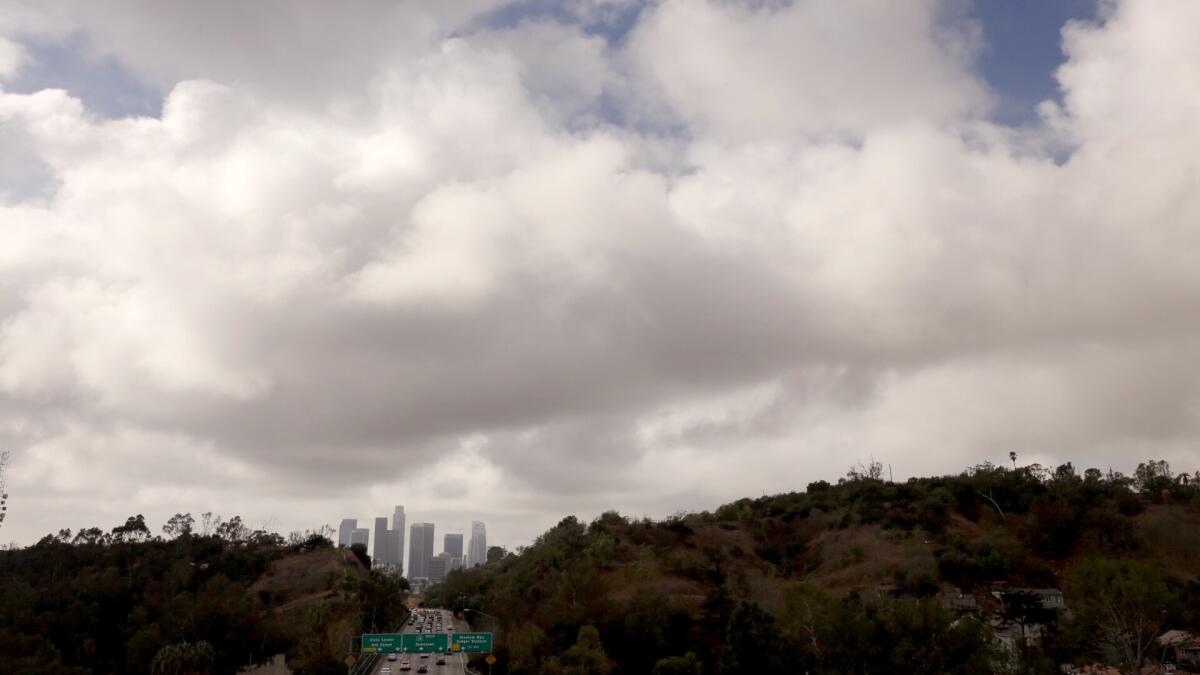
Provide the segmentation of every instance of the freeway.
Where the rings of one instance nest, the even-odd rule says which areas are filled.
[[[429,675],[460,675],[466,672],[466,655],[461,653],[451,655],[437,654],[428,654],[426,659],[419,654],[396,654],[397,660],[389,661],[382,657],[373,672],[376,675],[406,675],[418,673],[421,666],[427,667]],[[431,609],[416,609],[414,613],[415,620],[402,628],[402,632],[407,633],[415,632],[419,628],[423,628],[428,621],[435,629],[439,618],[442,626],[441,632],[449,634],[449,629],[465,632],[467,627],[465,622],[457,621],[449,610]],[[406,661],[411,665],[411,670],[401,670],[401,664]],[[436,664],[439,659],[445,659],[445,665]]]

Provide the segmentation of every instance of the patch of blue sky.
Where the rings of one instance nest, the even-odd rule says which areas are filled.
[[[986,46],[978,61],[977,67],[981,75],[996,93],[999,100],[993,115],[995,122],[1013,126],[1035,125],[1038,121],[1036,106],[1044,100],[1060,100],[1060,92],[1054,73],[1065,58],[1061,48],[1061,29],[1070,20],[1093,20],[1098,12],[1097,0],[975,0],[971,6],[971,15],[980,22]]]
[[[5,90],[14,93],[27,93],[50,88],[62,89],[81,100],[90,114],[108,119],[136,116],[158,116],[161,112],[164,93],[136,78],[114,58],[94,55],[90,50],[85,36],[76,34],[64,41],[53,42],[34,39],[20,40],[31,58],[11,81],[5,83]]]
[[[639,0],[604,2],[566,2],[551,0],[519,0],[499,7],[481,16],[471,28],[493,30],[512,27],[524,22],[553,21],[566,25],[578,25],[585,34],[603,37],[611,47],[622,43],[636,24],[642,12],[651,3]]]

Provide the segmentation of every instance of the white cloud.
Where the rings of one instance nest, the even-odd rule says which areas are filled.
[[[670,106],[702,134],[740,141],[771,137],[857,135],[877,127],[921,121],[950,122],[984,110],[989,100],[985,89],[969,71],[975,36],[968,30],[941,29],[939,3],[929,0],[899,4],[859,0],[833,3],[809,0],[777,5],[677,1],[665,2],[640,24],[632,41],[636,65],[646,69],[665,94]]]
[[[1154,454],[1194,465],[1200,386],[1195,340],[1199,219],[1195,60],[1191,3],[1118,4],[1105,23],[1072,25],[1065,31],[1064,105],[1045,104],[1047,126],[1031,133],[997,127],[984,119],[990,95],[971,69],[974,27],[947,22],[936,3],[807,3],[778,7],[669,2],[644,10],[626,45],[610,45],[569,25],[532,21],[494,30],[477,28],[466,10],[420,17],[374,5],[323,21],[320,5],[275,6],[281,31],[212,59],[183,28],[196,22],[240,34],[261,29],[261,11],[159,9],[146,15],[63,8],[29,31],[84,30],[93,48],[168,91],[161,118],[99,119],[68,92],[0,93],[0,239],[0,445],[17,449],[7,535],[27,542],[52,529],[118,522],[130,511],[222,510],[291,529],[408,504],[411,519],[489,520],[493,540],[519,545],[571,510],[587,516],[609,508],[658,515],[833,477],[873,455],[904,475],[950,471],[1015,450],[1049,461],[1123,465]],[[80,522],[84,504],[127,494],[133,500]],[[349,31],[311,54],[302,48],[323,31]],[[1073,148],[1066,162],[1047,149]]]
[[[19,44],[0,35],[0,81],[14,77],[25,63],[28,57],[23,47]]]

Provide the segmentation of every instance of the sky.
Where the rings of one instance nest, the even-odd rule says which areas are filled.
[[[112,527],[141,512],[156,530],[174,512],[211,512],[282,532],[389,514],[401,503],[410,522],[435,521],[440,536],[485,520],[491,543],[522,546],[569,513],[588,521],[605,510],[656,518],[836,479],[858,462],[882,461],[896,478],[954,473],[981,462],[1063,464],[1131,471],[1138,461],[1162,457],[1179,469],[1200,469],[1200,264],[1200,4],[1193,1],[881,0],[593,0],[427,3],[286,1],[181,3],[0,0],[0,448],[10,449],[9,508],[0,541],[27,544],[61,528]]]

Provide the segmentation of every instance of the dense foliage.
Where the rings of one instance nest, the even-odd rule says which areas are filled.
[[[1173,544],[1167,547],[1155,528],[1169,527],[1185,538],[1200,533],[1200,476],[1172,473],[1166,462],[1146,462],[1130,477],[1091,469],[1079,474],[1070,463],[1052,470],[981,465],[957,475],[895,483],[884,480],[881,465],[860,466],[836,484],[813,482],[805,491],[734,502],[709,513],[680,515],[661,522],[633,521],[608,512],[588,525],[568,516],[530,546],[479,568],[455,572],[427,594],[427,604],[449,606],[498,636],[496,673],[707,673],[1030,672],[1058,672],[1059,664],[1101,661],[1130,667],[1148,658],[1148,641],[1167,627],[1200,630],[1200,560]],[[1063,588],[1071,613],[1048,610],[1036,598],[1013,587]],[[1017,631],[1010,647],[1003,649],[988,621],[992,617]],[[961,611],[943,598],[950,593],[969,600],[973,611]]]
[[[192,516],[181,513],[162,528],[166,537],[154,537],[140,514],[109,532],[89,527],[74,535],[64,530],[29,547],[0,552],[0,673],[228,673],[281,652],[289,654],[289,665],[302,672],[345,672],[341,660],[349,634],[366,626],[395,626],[402,611],[404,582],[368,572],[353,559],[341,563],[324,531],[293,534],[287,541],[278,534],[246,529],[238,517],[226,522],[206,514],[202,533],[194,533]],[[311,603],[301,599],[300,617],[279,610],[290,598],[286,583],[258,583],[274,574],[273,564],[295,559],[307,566],[312,559],[352,566],[349,573],[317,581],[329,589]]]

